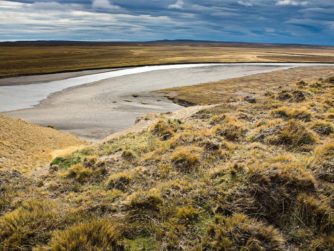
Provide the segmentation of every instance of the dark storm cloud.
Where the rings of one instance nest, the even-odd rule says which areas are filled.
[[[153,0],[149,1],[137,0],[65,0],[42,1],[29,0],[11,1],[0,1],[0,40],[7,40],[50,39],[73,40],[142,40],[169,39],[187,39],[258,42],[295,43],[334,44],[334,2],[330,0],[227,0]]]

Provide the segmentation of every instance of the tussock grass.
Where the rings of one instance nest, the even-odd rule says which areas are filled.
[[[196,153],[196,149],[188,149],[178,148],[180,149],[176,149],[171,157],[171,162],[173,166],[174,167],[178,170],[182,172],[191,172],[195,170],[196,170],[200,163],[200,160],[198,154]]]
[[[0,220],[0,249],[5,250],[14,250],[18,249],[23,250],[30,250],[37,245],[45,243],[50,239],[52,232],[56,228],[59,221],[55,212],[52,204],[44,203],[32,200],[24,203],[24,204],[15,210],[4,215]]]
[[[281,107],[279,108],[271,111],[271,113],[272,115],[277,118],[290,119],[303,120],[301,121],[307,122],[311,121],[311,113],[306,109],[293,109],[286,107]]]
[[[58,250],[124,250],[124,246],[119,243],[120,235],[119,230],[115,229],[111,222],[105,219],[95,220],[94,221],[75,225],[66,230],[57,232],[51,240],[49,244],[45,249]]]
[[[314,121],[312,126],[311,129],[320,135],[322,135],[327,136],[334,132],[334,128],[333,124],[329,122],[326,122],[319,120],[318,121]]]
[[[332,84],[319,79],[319,74],[315,81],[305,80],[305,84],[298,83],[285,86],[291,95],[291,99],[280,101],[277,97],[283,89],[276,86],[266,89],[267,95],[262,88],[252,90],[256,103],[244,102],[241,96],[239,102],[225,103],[202,110],[190,117],[174,120],[172,114],[160,116],[148,129],[138,133],[131,133],[54,159],[48,168],[29,177],[15,171],[0,171],[0,249],[27,250],[237,250],[331,250],[334,243],[333,237],[334,229],[333,185],[334,155],[333,132],[326,133],[333,123],[327,100],[333,99]],[[302,88],[306,100],[296,102],[292,94],[296,88]],[[31,204],[25,201],[32,198],[39,198]]]
[[[278,230],[277,230],[271,226],[267,226],[263,223],[250,219],[245,215],[241,214],[233,214],[233,217],[217,217],[214,224],[209,227],[208,232],[209,238],[202,244],[202,248],[209,250],[233,250],[236,246],[238,249],[253,250],[285,250],[284,241]]]

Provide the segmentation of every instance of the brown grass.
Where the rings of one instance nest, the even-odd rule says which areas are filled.
[[[52,156],[53,151],[70,147],[73,152],[73,146],[79,147],[88,143],[68,133],[58,131],[54,129],[39,126],[28,123],[21,120],[11,118],[0,115],[0,168],[18,169],[21,171],[42,167],[48,164],[54,156]]]
[[[291,98],[279,98],[283,89],[275,86],[264,89],[255,82],[252,90],[256,103],[241,99],[237,102],[230,102],[204,108],[196,113],[174,113],[151,116],[151,124],[140,130],[110,138],[100,143],[53,160],[49,168],[32,176],[15,171],[0,170],[0,249],[25,250],[109,250],[316,250],[333,250],[334,212],[333,200],[334,196],[334,152],[333,133],[320,133],[333,123],[333,109],[326,101],[334,99],[333,85],[330,80],[317,80],[287,84],[284,88]],[[306,99],[295,99],[293,93],[301,89]],[[320,68],[319,72],[325,75],[314,74],[313,78],[325,77],[331,73]],[[26,204],[33,198],[38,198],[38,203]],[[167,132],[172,132],[167,139],[163,137]]]
[[[0,77],[37,74],[90,69],[131,66],[176,63],[223,62],[334,62],[334,49],[330,47],[285,46],[275,45],[268,46],[258,45],[229,44],[219,43],[105,43],[38,43],[10,44],[0,44],[0,49],[2,52],[0,56]]]

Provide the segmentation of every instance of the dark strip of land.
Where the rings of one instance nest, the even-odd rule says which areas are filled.
[[[155,42],[136,42],[132,43],[128,42],[103,43],[93,42],[31,42],[9,43],[0,43],[0,78],[6,77],[28,75],[76,71],[83,70],[148,65],[181,63],[242,62],[308,62],[313,63],[317,62],[330,63],[334,63],[334,47],[297,45],[261,44],[237,43],[229,43],[185,41],[159,41]]]

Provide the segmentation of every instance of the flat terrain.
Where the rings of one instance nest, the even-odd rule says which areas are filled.
[[[185,105],[201,105],[216,104],[229,101],[230,100],[238,100],[247,96],[251,96],[254,94],[254,90],[261,91],[264,93],[270,88],[277,87],[285,88],[292,83],[302,80],[309,81],[316,81],[319,75],[326,77],[334,75],[334,67],[299,67],[290,69],[252,75],[239,78],[230,79],[214,82],[191,86],[184,86],[157,91],[157,93],[163,93],[173,101]]]
[[[159,64],[179,63],[218,62],[313,62],[334,63],[334,47],[301,46],[293,45],[246,44],[228,43],[178,42],[125,43],[76,43],[54,42],[40,42],[28,43],[0,43],[0,77],[4,77],[68,71],[117,67]]]

